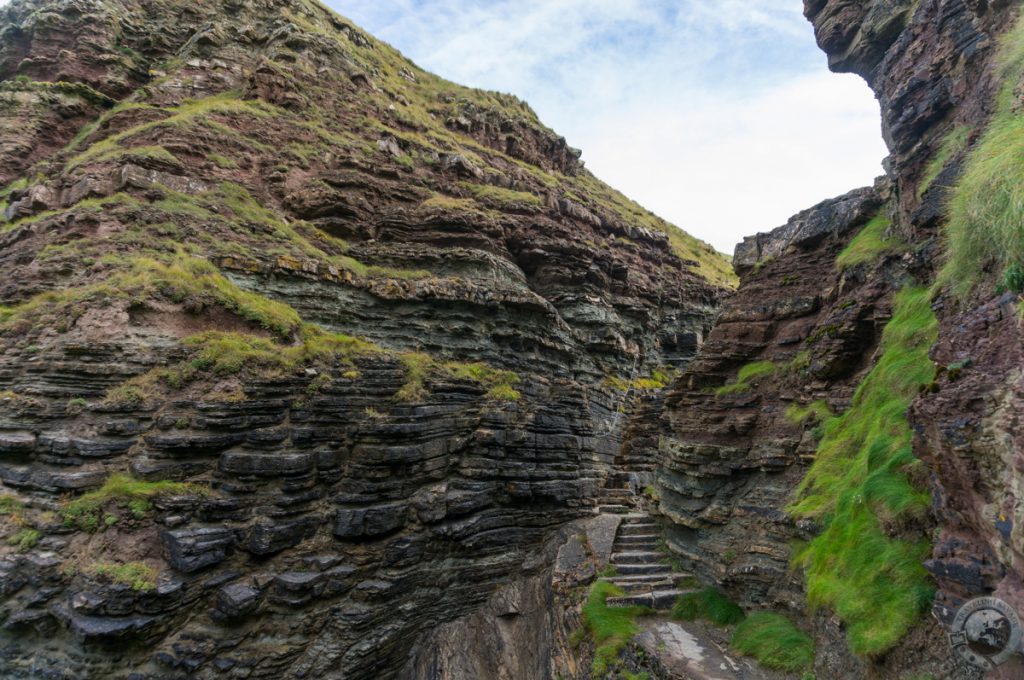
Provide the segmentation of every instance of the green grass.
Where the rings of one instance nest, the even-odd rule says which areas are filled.
[[[649,376],[637,378],[631,381],[629,379],[616,376],[608,376],[602,382],[603,386],[622,392],[628,392],[633,390],[644,391],[664,389],[678,377],[678,370],[670,366],[657,368],[652,370]]]
[[[105,298],[122,298],[130,300],[132,304],[142,304],[159,296],[177,303],[187,303],[190,310],[197,311],[208,305],[217,305],[245,319],[285,337],[291,337],[300,327],[300,317],[291,307],[254,293],[242,290],[223,276],[211,262],[180,251],[164,261],[140,255],[124,261],[111,260],[121,268],[101,283],[43,293],[16,307],[0,309],[0,329],[21,320],[31,321],[50,312],[78,308],[84,303]]]
[[[393,397],[398,402],[411,402],[423,400],[427,396],[426,382],[431,373],[445,373],[454,378],[477,382],[487,389],[485,398],[494,401],[518,401],[522,394],[514,388],[521,380],[515,372],[495,368],[483,363],[462,363],[456,362],[440,363],[428,354],[416,352],[407,352],[398,356],[406,371],[406,382]]]
[[[800,630],[785,616],[771,612],[758,612],[746,618],[738,624],[731,640],[731,646],[737,653],[755,658],[762,667],[793,672],[809,670],[814,665],[815,653],[814,644],[812,638]]]
[[[484,363],[452,363],[444,365],[448,372],[454,377],[473,381],[479,383],[487,388],[486,398],[497,401],[518,401],[522,395],[514,388],[520,381],[519,375],[512,371],[496,369]]]
[[[502,208],[514,209],[519,208],[539,208],[542,204],[541,198],[528,192],[516,191],[495,186],[460,182],[459,186],[470,193],[477,199],[487,204]]]
[[[685,594],[679,597],[673,607],[671,613],[673,619],[685,621],[691,621],[700,619],[709,621],[719,626],[726,626],[736,624],[743,620],[744,616],[742,609],[714,588],[706,588],[699,591]]]
[[[19,552],[26,552],[35,546],[41,540],[42,536],[41,532],[35,529],[24,527],[18,531],[7,539],[8,544],[16,547]]]
[[[858,265],[873,263],[886,254],[899,251],[904,246],[898,239],[886,238],[885,233],[891,226],[891,221],[883,216],[877,216],[865,225],[838,256],[835,263],[841,271]]]
[[[927,540],[906,541],[891,537],[885,525],[924,514],[930,497],[913,486],[908,475],[919,465],[911,450],[912,433],[904,414],[921,386],[934,378],[934,367],[927,354],[938,332],[927,289],[908,285],[894,299],[894,315],[882,333],[881,357],[856,390],[850,410],[824,422],[823,436],[813,465],[798,489],[798,501],[789,509],[794,516],[817,519],[823,526],[821,533],[794,555],[794,564],[805,569],[808,604],[833,608],[846,625],[848,640],[855,654],[877,656],[894,646],[918,620],[931,601],[933,591],[922,563],[929,551]]]
[[[595,643],[595,656],[591,670],[593,678],[603,677],[620,663],[619,654],[637,631],[636,618],[650,612],[643,607],[609,607],[606,603],[607,597],[618,597],[624,595],[623,591],[607,581],[598,581],[593,585],[583,608],[583,619]]]
[[[101,527],[101,521],[105,509],[112,505],[128,509],[136,519],[141,519],[147,515],[150,509],[150,500],[158,496],[191,493],[204,494],[208,492],[206,487],[194,484],[166,481],[149,482],[136,479],[125,474],[115,473],[109,477],[101,488],[87,493],[66,503],[59,511],[65,527],[74,527],[84,531],[94,531]]]
[[[972,129],[963,125],[958,125],[945,137],[935,155],[926,166],[919,184],[918,195],[920,198],[931,186],[950,160],[960,154],[968,145]]]
[[[817,423],[824,422],[833,416],[833,413],[825,400],[817,400],[806,405],[792,404],[788,407],[785,413],[787,419],[795,425],[801,425],[808,421]]]
[[[115,583],[126,585],[139,592],[147,592],[155,589],[158,573],[156,569],[141,562],[115,563],[108,562],[100,562],[89,566],[85,571],[93,576],[104,577]]]
[[[715,395],[720,397],[749,391],[752,387],[752,382],[761,378],[769,376],[774,374],[778,368],[772,361],[758,361],[743,366],[739,371],[735,381],[722,386],[715,390]]]
[[[965,298],[985,280],[997,279],[1012,265],[1024,263],[1024,116],[1014,109],[1014,89],[1024,73],[1024,17],[1002,39],[998,59],[999,74],[1003,85],[997,96],[995,114],[967,158],[963,174],[952,192],[948,206],[948,221],[944,228],[945,262],[938,278],[940,284],[947,286],[960,298]]]
[[[205,377],[220,377],[242,373],[259,378],[273,378],[280,377],[301,367],[315,365],[332,368],[340,362],[348,374],[354,372],[354,360],[360,357],[383,353],[381,349],[371,343],[346,335],[327,332],[309,324],[304,324],[298,334],[298,340],[290,344],[282,344],[272,338],[249,334],[209,331],[183,339],[183,345],[192,350],[191,357],[173,366],[155,369],[111,389],[106,396],[106,403],[126,404],[144,402],[151,398],[161,383],[176,390]]]
[[[2,494],[0,497],[0,516],[8,516],[16,513],[23,507],[23,503],[16,496],[9,494]]]

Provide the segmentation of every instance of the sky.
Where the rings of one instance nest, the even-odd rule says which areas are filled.
[[[327,4],[428,70],[461,84],[512,93],[528,101],[544,122],[582,151],[587,167],[599,177],[664,218],[729,254],[744,236],[783,225],[790,216],[825,199],[873,182],[887,153],[881,137],[878,105],[866,85],[857,76],[830,74],[798,0],[327,0]]]

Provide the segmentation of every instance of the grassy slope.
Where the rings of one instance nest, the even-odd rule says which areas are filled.
[[[962,297],[974,291],[983,280],[1000,277],[1015,265],[1024,264],[1024,115],[1015,108],[1015,90],[1024,72],[1024,20],[1018,20],[1017,25],[1003,37],[998,58],[999,74],[1003,83],[997,97],[995,114],[967,159],[963,175],[952,192],[948,208],[948,222],[944,231],[946,243],[946,261],[938,280]]]
[[[472,159],[503,154],[450,131],[444,126],[445,114],[453,111],[445,104],[472,105],[480,109],[500,112],[503,117],[528,123],[532,127],[555,134],[542,124],[528,104],[511,95],[469,88],[449,82],[421,69],[390,46],[367,36],[375,48],[357,51],[369,71],[378,75],[376,81],[397,109],[396,116],[403,125],[401,130],[392,128],[386,131],[429,148],[458,148]],[[697,271],[714,284],[735,287],[738,282],[729,258],[705,243],[663,220],[584,170],[576,176],[567,176],[507,158],[529,172],[545,187],[561,190],[568,197],[578,200],[589,209],[612,214],[624,223],[667,234],[673,251],[681,258],[698,262]],[[314,0],[305,0],[311,5],[333,14]],[[333,32],[325,35],[337,40],[339,35]],[[323,30],[307,23],[304,28]],[[414,75],[414,80],[404,77],[403,73]]]
[[[912,433],[904,414],[921,386],[934,378],[934,367],[927,354],[937,335],[937,321],[931,309],[928,290],[908,285],[896,296],[894,314],[883,333],[880,359],[856,390],[850,410],[827,420],[814,463],[798,491],[800,499],[790,510],[797,517],[814,518],[822,524],[822,532],[795,554],[794,562],[805,569],[809,605],[832,607],[846,624],[848,640],[856,653],[869,656],[879,655],[894,646],[915,623],[931,601],[932,590],[922,563],[929,550],[927,540],[897,537],[895,528],[925,511],[930,497],[913,486],[908,473],[919,464],[911,452]]]

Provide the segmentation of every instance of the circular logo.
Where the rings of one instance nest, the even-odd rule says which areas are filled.
[[[1008,604],[996,598],[984,597],[967,602],[958,612],[952,624],[952,631],[950,641],[957,655],[972,666],[984,670],[990,670],[1007,661],[1020,650],[1022,635],[1021,623],[1018,615]]]

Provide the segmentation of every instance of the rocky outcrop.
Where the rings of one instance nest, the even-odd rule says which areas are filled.
[[[511,652],[527,675],[542,667],[543,652],[563,645],[576,610],[547,611],[557,553],[578,520],[593,515],[597,491],[624,462],[616,457],[640,379],[686,365],[708,332],[729,276],[729,265],[711,250],[635,205],[587,173],[573,150],[515,98],[462,88],[424,72],[341,17],[307,0],[197,3],[157,0],[16,0],[0,10],[0,224],[0,519],[9,542],[0,549],[4,675],[137,678],[276,677],[398,678],[412,672],[449,678],[480,661],[460,657],[443,638],[471,625],[481,644],[514,644],[537,653]]]
[[[898,190],[902,229],[915,230],[914,239],[927,238],[926,230],[941,220],[943,199],[954,178],[921,187],[929,161],[936,157],[946,137],[961,124],[974,131],[981,129],[993,111],[993,94],[999,86],[993,61],[998,36],[1013,24],[1017,6],[1008,0],[979,1],[969,0],[875,0],[871,2],[847,2],[840,0],[804,0],[805,11],[833,70],[859,74],[870,84],[880,103],[884,136],[891,154],[887,162],[890,175]],[[956,165],[963,157],[958,153],[947,159],[947,165]]]
[[[728,301],[706,344],[667,397],[660,475],[661,508],[673,520],[668,543],[701,577],[752,609],[768,606],[785,611],[818,639],[818,677],[900,677],[923,671],[942,678],[972,677],[951,655],[944,629],[965,599],[993,593],[1022,610],[1016,446],[1021,438],[1017,413],[1021,382],[1018,296],[995,290],[1001,271],[984,267],[969,296],[954,290],[959,282],[937,276],[948,256],[947,207],[969,155],[1000,105],[1018,113],[1020,86],[997,53],[1018,18],[1019,3],[946,0],[856,2],[805,0],[805,10],[833,70],[858,73],[873,87],[881,106],[884,136],[891,152],[880,194],[862,190],[814,207],[773,232],[750,237],[737,247],[735,263],[743,278],[738,293]],[[893,313],[894,293],[910,280],[932,286],[930,301],[938,323],[938,339],[922,372],[934,372],[901,419],[913,432],[913,452],[924,465],[907,467],[911,486],[932,496],[928,516],[896,518],[882,510],[876,519],[886,538],[933,546],[925,564],[936,592],[931,606],[924,606],[917,625],[881,654],[855,656],[839,624],[850,614],[811,613],[801,570],[793,568],[794,547],[822,536],[829,518],[795,520],[793,504],[805,494],[809,467],[820,454],[818,420],[849,409],[858,386],[880,362],[879,341]],[[857,244],[872,256],[836,258],[874,213],[892,222],[874,225],[876,238]],[[1011,664],[991,677],[1018,677],[1020,666]],[[809,596],[818,606],[835,594],[818,592]]]

